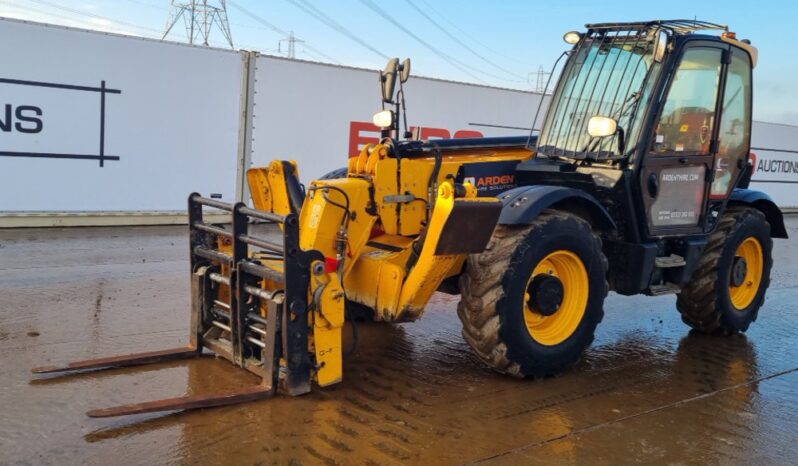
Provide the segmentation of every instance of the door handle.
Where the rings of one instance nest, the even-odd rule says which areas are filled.
[[[683,164],[687,164],[689,160],[688,159],[687,157],[681,157],[678,159],[679,163]]]
[[[659,188],[659,179],[657,173],[651,173],[648,178],[647,186],[650,197],[656,198]]]

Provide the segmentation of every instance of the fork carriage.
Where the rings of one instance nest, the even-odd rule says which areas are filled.
[[[319,251],[303,251],[299,246],[299,227],[297,214],[280,215],[250,208],[243,203],[231,204],[193,194],[189,195],[188,206],[190,233],[191,319],[189,344],[185,347],[80,361],[61,366],[34,367],[33,373],[42,374],[127,367],[201,356],[205,349],[262,378],[260,384],[242,389],[204,395],[186,396],[88,411],[90,417],[105,417],[226,405],[268,397],[278,389],[293,396],[310,392],[312,363],[308,350],[308,291],[312,262],[325,260]],[[251,220],[281,227],[283,244],[253,234]],[[203,221],[203,206],[231,213],[231,229]]]

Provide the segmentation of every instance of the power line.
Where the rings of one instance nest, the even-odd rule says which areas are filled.
[[[227,0],[229,4],[243,13],[265,26],[269,29],[282,35],[288,35],[289,33],[270,23],[261,17],[239,5],[235,2],[231,0]]]
[[[348,29],[316,7],[305,0],[287,0],[292,4],[307,14],[355,42],[386,60],[388,60],[390,57],[377,49],[353,33]]]
[[[108,26],[122,25],[141,30],[148,31],[147,33],[129,32],[122,32],[122,34],[136,34],[137,37],[144,37],[160,40],[163,33],[163,31],[122,21],[88,12],[50,3],[43,0],[33,0],[53,9],[60,10],[79,16],[99,19],[113,23]],[[21,4],[11,3],[7,1],[0,0],[0,3],[4,3],[13,8],[39,14],[43,14],[53,18],[58,18],[69,22],[67,25],[74,27],[80,27],[92,30],[98,30],[98,24],[88,22],[81,18],[56,13],[49,9],[40,9]],[[259,47],[244,44],[239,45],[249,50],[255,50]],[[210,45],[218,47],[224,47],[224,44],[214,41],[209,41]],[[119,32],[113,31],[109,28],[99,29],[105,32]],[[163,8],[161,9],[167,12],[167,9]]]
[[[16,4],[11,4],[10,6],[15,9],[28,11],[33,13],[42,14],[54,18],[65,20],[69,23],[68,26],[77,27],[72,25],[76,24],[87,29],[97,28],[98,27],[81,19],[56,13],[47,10],[35,8],[29,6]],[[6,1],[1,3],[7,3]],[[27,19],[26,17],[21,19]]]
[[[168,12],[170,11],[170,7],[166,7],[162,5],[163,4],[158,5],[140,0],[125,0],[138,5],[143,6],[150,8]],[[266,30],[263,26],[253,25],[249,24],[245,24],[234,22],[229,22],[230,27],[251,29]],[[276,52],[278,49],[263,49],[268,52],[272,51]]]
[[[319,56],[307,49],[304,48],[300,51],[310,56],[316,60],[317,61],[323,62],[324,60],[324,58]]]
[[[157,9],[163,11],[167,11],[170,9],[162,5],[158,5],[140,0],[126,0],[129,2],[155,9]]]
[[[157,5],[152,3],[141,0],[126,0],[126,1],[142,6],[163,11],[169,12],[171,8],[166,7],[161,4]],[[267,30],[262,26],[247,24],[243,24],[235,22],[229,22],[230,27],[262,30]],[[269,52],[277,52],[277,49],[265,49],[262,51]],[[242,45],[242,47],[250,49],[256,49],[257,47],[246,46]]]
[[[485,71],[470,64],[457,59],[435,47],[412,32],[386,12],[380,8],[371,0],[359,0],[365,5],[393,24],[427,48],[453,66],[483,84],[489,84],[484,80],[470,71],[473,71],[492,78],[505,81],[516,82],[525,82],[522,80],[514,80]]]
[[[260,24],[284,37],[288,37],[291,33],[280,28],[254,13],[239,5],[235,1],[229,0],[227,3]],[[317,55],[322,57],[331,62],[338,64],[339,62],[335,59],[315,48],[311,46],[305,41],[304,47],[312,51]]]
[[[448,15],[442,13],[431,4],[425,0],[420,0],[422,3],[446,22],[465,36],[469,38],[472,42],[482,47],[493,54],[498,55],[518,63],[531,66],[532,64],[523,60],[519,60],[518,58],[507,55],[489,46],[482,42],[466,30],[462,28],[453,21],[448,18]]]
[[[160,35],[160,31],[148,27],[142,26],[127,22],[110,18],[92,13],[77,9],[57,4],[43,0],[30,0],[36,3],[70,13],[94,18],[143,30],[151,31]]]
[[[437,28],[451,39],[456,42],[464,48],[483,61],[497,69],[517,78],[516,82],[524,81],[524,77],[517,74],[495,63],[482,55],[454,35],[450,32],[423,10],[417,6],[418,5],[411,0],[405,0],[408,4]]]
[[[370,0],[360,0],[365,6],[372,10],[384,19],[392,24],[401,30],[451,65],[475,79],[484,84],[488,84],[483,79],[472,73],[456,60],[427,42],[408,29]]]

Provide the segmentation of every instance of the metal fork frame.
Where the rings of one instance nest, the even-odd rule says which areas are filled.
[[[298,216],[293,213],[284,216],[249,208],[243,203],[230,204],[193,193],[188,198],[188,207],[191,280],[191,329],[188,346],[183,347],[73,362],[62,366],[34,367],[33,372],[38,374],[63,373],[134,366],[200,356],[204,348],[261,377],[261,383],[251,387],[218,393],[171,398],[89,411],[90,417],[107,417],[165,411],[185,410],[234,404],[272,396],[278,388],[289,395],[300,395],[310,391],[313,363],[309,352],[308,293],[312,261],[324,259],[323,255],[316,250],[305,251],[300,248]],[[249,231],[250,219],[282,225],[283,244],[252,236]],[[232,213],[232,229],[203,222],[203,206]],[[252,253],[251,247],[267,251],[271,258],[283,260],[283,273],[265,266]],[[221,238],[232,243],[232,255],[219,250],[216,246]],[[229,303],[218,301],[218,289],[222,286],[229,286]],[[261,286],[264,280],[279,284],[281,288],[267,291]],[[268,308],[266,317],[261,315],[261,306]],[[286,360],[281,371],[280,360]]]

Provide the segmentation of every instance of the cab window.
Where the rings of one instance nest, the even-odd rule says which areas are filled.
[[[714,123],[718,87],[720,79],[722,50],[714,48],[696,47],[687,50],[683,55],[670,87],[669,93],[658,122],[653,147],[654,153],[669,154],[708,154]]]

